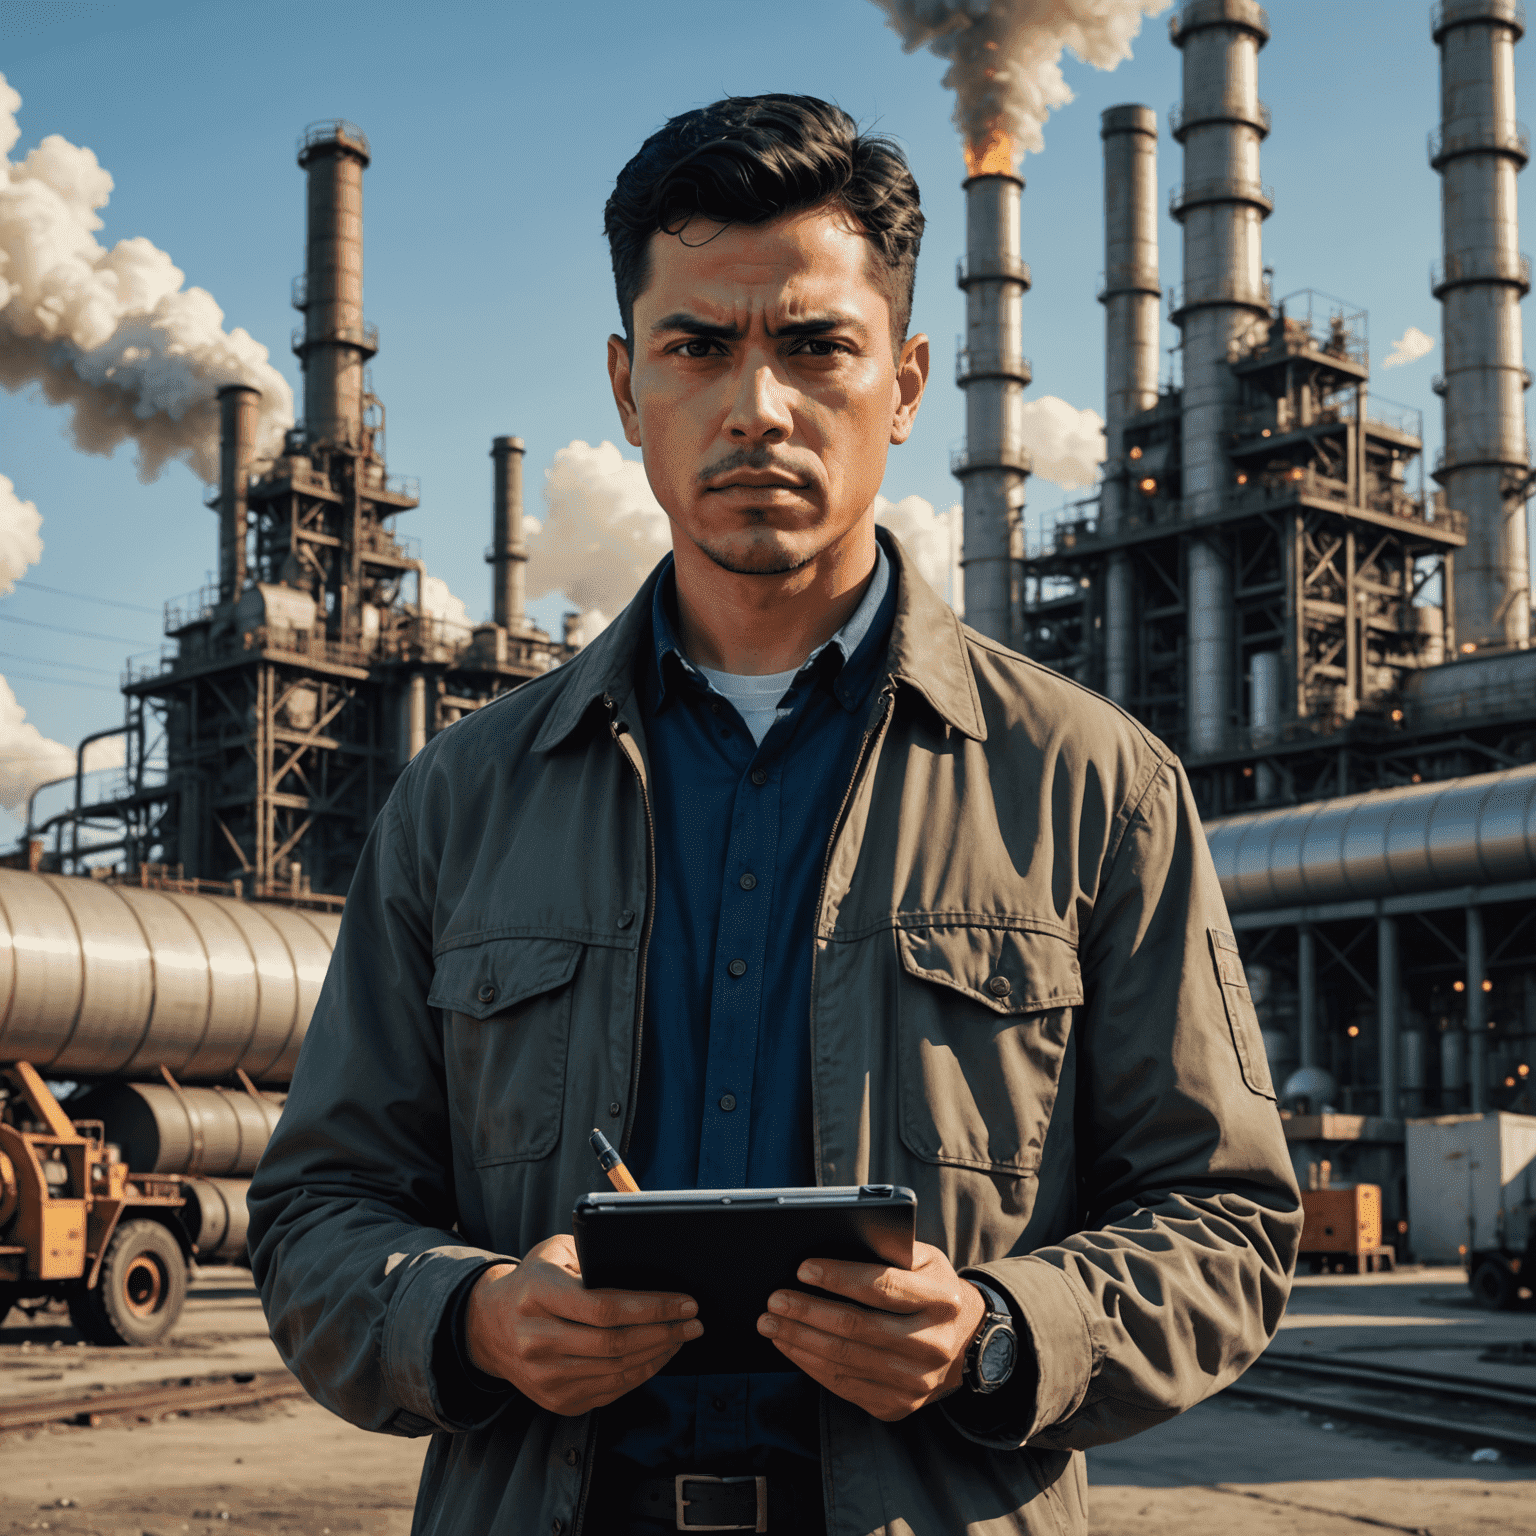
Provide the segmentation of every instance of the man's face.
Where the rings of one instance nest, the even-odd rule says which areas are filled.
[[[869,513],[883,478],[888,444],[907,440],[929,367],[927,337],[913,337],[893,356],[890,306],[873,273],[878,255],[841,210],[814,210],[753,227],[692,220],[678,236],[652,235],[649,281],[634,303],[632,362],[620,337],[609,338],[609,368],[628,442],[641,448],[650,485],[672,521],[675,545],[687,538],[721,568],[745,574],[776,575],[799,569],[850,532]]]

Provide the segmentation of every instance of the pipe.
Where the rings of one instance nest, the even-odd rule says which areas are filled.
[[[362,262],[362,176],[372,157],[366,136],[356,126],[339,119],[311,125],[300,139],[297,163],[307,171],[306,270],[302,290],[295,296],[306,316],[301,338],[294,341],[305,375],[305,426],[309,442],[362,448],[364,365],[377,351],[377,330],[364,320]]]
[[[1183,285],[1171,316],[1182,332],[1182,512],[1191,519],[1219,513],[1233,481],[1225,453],[1241,385],[1229,362],[1230,347],[1270,313],[1262,273],[1261,224],[1273,205],[1260,180],[1259,147],[1268,125],[1257,96],[1257,54],[1270,36],[1267,14],[1254,0],[1189,0],[1169,25],[1171,38],[1182,54],[1182,103],[1172,134],[1184,147],[1184,180],[1170,211],[1184,227]],[[1235,706],[1232,631],[1232,581],[1225,541],[1216,533],[1191,542],[1189,550],[1187,716],[1189,753],[1196,757],[1219,751],[1227,741]]]
[[[68,1100],[71,1118],[103,1121],[107,1140],[118,1145],[129,1168],[140,1173],[201,1174],[213,1177],[252,1175],[282,1112],[281,1102],[250,1095],[242,1089],[120,1082],[104,1084]]]
[[[1015,574],[1021,550],[1020,519],[1030,462],[1022,444],[1023,390],[1031,381],[1031,369],[1022,352],[1022,297],[1030,284],[1029,270],[1020,257],[1020,198],[1024,182],[1013,174],[971,176],[964,184],[967,208],[967,257],[957,279],[966,294],[967,336],[957,358],[957,381],[966,397],[966,447],[951,463],[962,483],[963,517],[962,563],[967,624],[1005,645],[1014,643]]]
[[[224,604],[237,600],[246,583],[246,556],[248,521],[248,484],[255,453],[256,432],[259,415],[260,392],[249,385],[230,384],[217,391],[220,411],[219,598]]]
[[[1213,821],[1205,828],[1209,846],[1229,909],[1242,911],[1380,897],[1459,886],[1482,886],[1536,878],[1536,764],[1494,773],[1354,795]]]
[[[1442,307],[1445,449],[1435,473],[1450,506],[1466,513],[1468,543],[1455,559],[1456,633],[1463,643],[1526,646],[1530,638],[1530,581],[1524,484],[1529,452],[1525,428],[1521,301],[1530,288],[1529,262],[1519,251],[1517,175],[1528,159],[1528,142],[1516,118],[1513,48],[1525,29],[1519,0],[1444,0],[1432,12],[1432,35],[1440,51],[1441,125],[1430,141],[1431,164],[1442,176],[1443,259],[1432,274],[1432,292]]]
[[[1401,983],[1397,918],[1382,915],[1377,921],[1377,987],[1380,1115],[1395,1119],[1400,1113],[1400,1005]]]
[[[423,673],[415,673],[409,677],[406,702],[406,722],[405,761],[410,761],[425,747],[427,739],[427,680]]]
[[[1273,743],[1282,720],[1282,684],[1284,657],[1280,651],[1256,652],[1250,659],[1249,684],[1249,721],[1251,744],[1259,748]],[[1276,770],[1267,763],[1259,763],[1255,770],[1255,797],[1261,804],[1274,800],[1278,791]]]
[[[1122,433],[1127,420],[1156,406],[1159,356],[1160,296],[1157,235],[1156,113],[1148,106],[1129,104],[1110,108],[1101,115],[1101,137],[1104,146],[1105,282],[1100,298],[1105,307],[1106,450],[1099,518],[1101,532],[1112,533],[1122,526],[1130,489]],[[1128,704],[1133,686],[1134,648],[1134,587],[1128,554],[1120,549],[1110,555],[1105,584],[1105,692],[1115,703]]]
[[[1466,1010],[1467,1066],[1470,1091],[1469,1107],[1472,1113],[1483,1113],[1487,1107],[1487,999],[1484,987],[1487,968],[1485,931],[1481,908],[1470,906],[1465,913],[1466,966]]]
[[[89,880],[0,869],[0,1061],[29,1060],[48,1076],[80,1079],[151,1074],[164,1065],[183,1083],[225,1079],[239,1067],[257,1082],[284,1084],[290,1076],[326,970],[340,921],[335,915],[218,897],[171,894]]]
[[[1300,924],[1298,929],[1298,1054],[1300,1067],[1307,1068],[1317,1065],[1317,1008],[1315,935],[1311,924]]]
[[[493,621],[510,634],[521,633],[527,629],[525,610],[525,566],[529,555],[523,537],[523,466],[525,447],[522,439],[513,435],[494,438],[491,453],[494,463],[493,489],[494,503],[493,545],[486,559],[493,565]]]
[[[197,1257],[202,1263],[240,1261],[246,1258],[249,1218],[247,1201],[250,1180],[243,1178],[190,1177],[181,1180],[186,1202],[182,1209],[182,1219],[197,1247]]]

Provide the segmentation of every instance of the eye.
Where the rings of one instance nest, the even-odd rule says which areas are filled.
[[[693,338],[682,343],[674,349],[674,355],[695,359],[698,359],[713,355],[720,355],[720,343],[708,338]]]
[[[816,358],[830,358],[848,350],[845,344],[830,338],[821,337],[805,339],[796,345],[794,352]]]

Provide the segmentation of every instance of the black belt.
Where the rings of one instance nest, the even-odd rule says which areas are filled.
[[[818,1467],[807,1478],[749,1474],[733,1476],[688,1473],[644,1479],[633,1486],[629,1509],[631,1517],[660,1522],[676,1530],[772,1532],[776,1534],[820,1530],[824,1519]]]

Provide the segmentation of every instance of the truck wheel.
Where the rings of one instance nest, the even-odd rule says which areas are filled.
[[[185,1301],[187,1278],[185,1258],[175,1238],[161,1223],[152,1220],[138,1220],[123,1224],[111,1239],[94,1289],[77,1288],[70,1297],[70,1314],[75,1326],[91,1342],[104,1345],[151,1346],[159,1341],[177,1321]]]
[[[1488,1257],[1479,1262],[1473,1271],[1469,1283],[1473,1296],[1479,1305],[1490,1310],[1506,1310],[1512,1307],[1516,1299],[1517,1285],[1515,1276],[1504,1259],[1500,1257]]]

